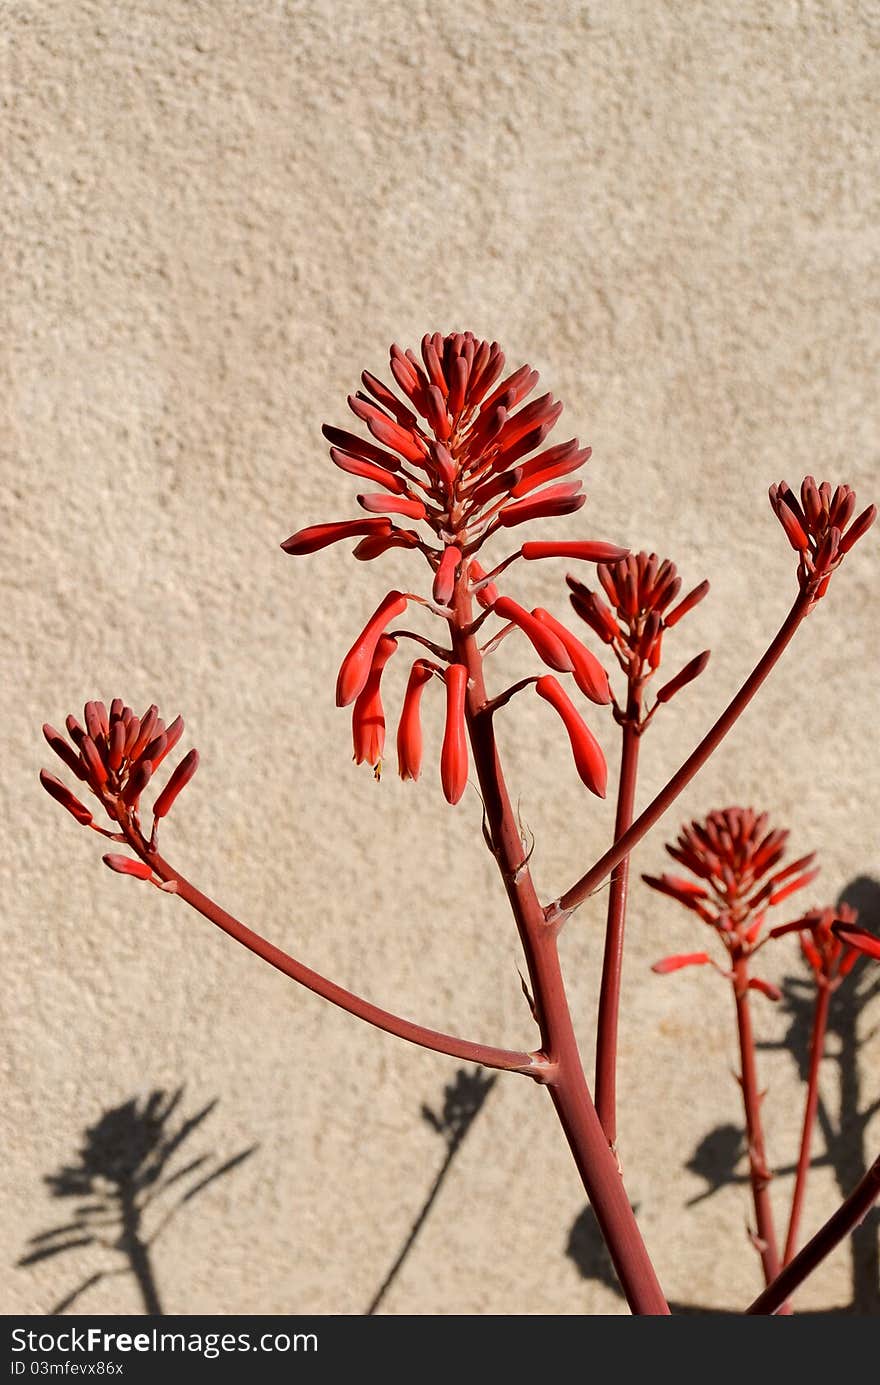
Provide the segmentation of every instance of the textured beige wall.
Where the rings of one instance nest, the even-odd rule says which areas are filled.
[[[29,1238],[66,1219],[42,1179],[74,1158],[84,1128],[130,1097],[186,1083],[185,1112],[216,1096],[219,1106],[184,1148],[224,1157],[257,1142],[258,1153],[187,1206],[154,1247],[156,1276],[168,1312],[364,1312],[442,1162],[443,1145],[418,1112],[438,1102],[457,1065],[374,1033],[285,981],[174,901],[103,870],[96,838],[80,830],[39,791],[40,727],[98,695],[183,713],[203,766],[164,834],[168,854],[206,889],[301,958],[387,1006],[485,1040],[530,1044],[511,923],[481,841],[476,794],[449,810],[431,771],[417,788],[351,766],[348,717],[332,705],[337,663],[381,594],[413,570],[394,554],[365,569],[340,548],[294,562],[277,545],[300,524],[352,515],[355,488],[328,463],[320,422],[346,422],[345,398],[364,366],[383,374],[388,343],[466,327],[502,342],[513,365],[527,358],[566,405],[566,429],[593,445],[586,510],[539,533],[600,536],[668,552],[691,582],[709,576],[713,595],[680,630],[681,658],[712,644],[710,672],[671,709],[645,751],[644,798],[672,771],[775,630],[793,592],[792,556],[766,504],[767,484],[811,470],[854,485],[866,502],[877,494],[877,103],[880,14],[876,3],[764,0],[705,3],[335,3],[23,0],[3,5],[4,483],[3,1067],[4,1311],[40,1313],[119,1257],[93,1244],[17,1269]],[[709,1129],[738,1118],[728,997],[702,973],[659,980],[648,969],[657,954],[703,944],[696,925],[640,887],[634,892],[622,1052],[622,1150],[628,1181],[667,1292],[681,1302],[743,1305],[759,1285],[741,1185],[685,1208],[705,1185],[685,1164]],[[877,877],[877,543],[874,535],[850,559],[764,694],[666,823],[737,800],[768,808],[803,850],[821,849],[823,901],[860,876]],[[580,1276],[564,1247],[584,1198],[547,1102],[532,1084],[506,1077],[495,1085],[384,1308],[394,1314],[621,1312],[619,1298]],[[504,720],[510,778],[536,836],[535,874],[550,898],[608,841],[612,807],[585,801],[550,717],[524,700]],[[588,1055],[605,902],[600,895],[569,928],[564,958]],[[794,1157],[799,1111],[791,1059],[765,1054],[770,1153],[781,1166]],[[564,612],[563,565],[536,565],[511,581],[512,592]],[[851,1268],[844,1248],[802,1294],[813,1309],[849,1302]],[[73,1311],[140,1311],[134,1281],[119,1275],[98,1281]],[[877,999],[862,1022],[862,1106],[880,1094]],[[819,1169],[809,1195],[808,1224],[832,1206],[833,1177]],[[639,871],[662,865],[662,831],[638,850]],[[498,674],[526,667],[525,653],[505,647]],[[763,1031],[781,1036],[786,1020],[761,1005]],[[840,1087],[831,1068],[824,1089],[834,1116]],[[614,730],[594,717],[610,754]]]

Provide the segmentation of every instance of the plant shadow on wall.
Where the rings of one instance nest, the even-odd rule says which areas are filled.
[[[184,1092],[182,1085],[171,1093],[155,1088],[142,1104],[138,1096],[105,1111],[96,1124],[87,1128],[75,1162],[44,1178],[53,1198],[77,1200],[70,1220],[32,1237],[17,1266],[25,1268],[66,1252],[90,1246],[114,1259],[88,1276],[49,1310],[51,1314],[62,1314],[95,1285],[109,1277],[132,1274],[138,1284],[146,1315],[164,1315],[153,1263],[153,1248],[178,1214],[209,1186],[247,1160],[259,1146],[253,1145],[218,1164],[213,1153],[202,1153],[177,1164],[176,1157],[218,1104],[215,1099],[187,1118],[179,1114]]]
[[[365,1315],[375,1315],[392,1285],[397,1278],[438,1196],[455,1158],[497,1079],[496,1075],[477,1067],[471,1070],[459,1069],[454,1080],[445,1086],[443,1106],[439,1114],[426,1104],[421,1107],[422,1118],[446,1143],[446,1153],[424,1202],[386,1276],[367,1309]]]
[[[863,1178],[871,1162],[868,1149],[869,1125],[880,1109],[880,1099],[863,1106],[858,1050],[870,1035],[859,1031],[859,1016],[866,1017],[868,1006],[880,999],[880,979],[875,968],[856,968],[845,977],[833,998],[828,1017],[826,1060],[836,1073],[837,1091],[836,1113],[820,1095],[817,1114],[822,1147],[811,1160],[811,1167],[831,1167],[838,1186],[843,1193]],[[698,1144],[686,1167],[703,1180],[706,1186],[685,1204],[694,1207],[729,1185],[749,1186],[749,1173],[741,1168],[747,1149],[742,1127],[728,1122],[710,1131]],[[880,1216],[875,1206],[850,1236],[851,1300],[847,1307],[811,1313],[798,1309],[798,1316],[880,1316]],[[790,1022],[785,1037],[777,1042],[758,1042],[758,1050],[788,1050],[803,1081],[808,1075],[814,992],[805,976],[788,976],[783,980],[781,1004]],[[584,1279],[600,1282],[620,1296],[620,1288],[592,1211],[588,1205],[571,1226],[566,1250]],[[847,886],[836,903],[856,910],[861,922],[874,933],[880,933],[880,883],[861,875]],[[693,1304],[669,1303],[675,1314],[717,1313],[721,1310]],[[795,1162],[776,1167],[776,1176],[791,1177],[797,1172]]]

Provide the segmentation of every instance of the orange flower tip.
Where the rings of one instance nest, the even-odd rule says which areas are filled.
[[[167,783],[157,799],[153,809],[153,814],[156,819],[160,819],[167,815],[178,795],[190,781],[196,772],[199,764],[199,752],[195,749],[191,749],[175,768]]]
[[[755,990],[764,995],[771,1001],[778,1002],[781,998],[782,993],[776,985],[760,978],[753,977],[749,979],[747,989],[751,990]]]
[[[711,651],[705,650],[688,663],[674,678],[658,690],[656,695],[658,703],[667,703],[680,690],[695,679],[703,672],[709,661]]]
[[[107,853],[102,858],[105,865],[115,872],[144,880],[150,880],[152,876],[151,867],[141,860],[114,853]]]
[[[613,563],[627,556],[631,550],[608,543],[587,541],[581,542],[552,541],[548,542],[530,541],[523,544],[520,555],[528,561],[546,558],[557,557],[596,563]]]
[[[76,797],[64,783],[44,769],[40,771],[40,781],[44,789],[72,815],[82,825],[91,825],[93,818],[91,813]]]
[[[673,955],[659,961],[652,965],[651,970],[657,974],[668,974],[689,966],[702,966],[710,963],[710,957],[705,952],[697,953]]]
[[[391,532],[391,521],[383,516],[377,518],[316,525],[297,532],[280,545],[282,550],[290,555],[299,556],[313,553],[335,543],[354,536],[372,535]]]
[[[407,598],[397,590],[387,594],[368,622],[343,660],[337,680],[336,693],[336,705],[340,707],[348,706],[359,696],[366,684],[378,641],[389,621],[402,614],[407,608]]]

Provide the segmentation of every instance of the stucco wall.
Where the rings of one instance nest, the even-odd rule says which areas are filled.
[[[102,868],[100,844],[41,793],[36,772],[51,759],[38,730],[98,695],[183,713],[203,764],[163,834],[167,854],[201,886],[305,961],[390,1008],[486,1041],[532,1045],[512,926],[480,834],[476,793],[449,809],[432,768],[417,787],[351,765],[349,718],[332,704],[336,667],[356,632],[388,587],[417,580],[404,554],[357,565],[343,547],[294,561],[278,545],[301,524],[353,516],[356,487],[329,464],[320,423],[342,424],[362,367],[384,375],[388,343],[464,328],[501,341],[513,366],[528,359],[566,405],[564,428],[592,445],[585,510],[536,534],[603,537],[669,554],[691,584],[709,576],[713,593],[680,630],[681,661],[711,644],[711,667],[647,739],[640,800],[660,787],[777,629],[794,591],[793,557],[766,503],[767,484],[813,471],[877,498],[878,6],[849,0],[590,3],[284,3],[42,2],[4,5],[3,182],[4,575],[3,1138],[5,1312],[43,1312],[122,1259],[95,1241],[20,1267],[31,1238],[67,1220],[75,1201],[53,1199],[43,1179],[76,1160],[85,1129],[133,1098],[186,1085],[179,1115],[219,1102],[178,1155],[256,1153],[187,1203],[153,1246],[155,1282],[167,1312],[363,1313],[397,1254],[443,1160],[445,1144],[419,1112],[439,1105],[457,1064],[374,1033],[284,980],[172,899]],[[717,977],[651,975],[657,955],[704,945],[698,925],[640,886],[633,893],[621,1060],[623,1165],[666,1291],[679,1303],[743,1306],[760,1285],[741,1182],[686,1207],[707,1185],[687,1163],[710,1130],[739,1120],[729,999]],[[665,823],[638,851],[635,872],[662,868],[663,842],[684,818],[736,800],[767,808],[801,850],[821,850],[821,901],[880,873],[877,851],[877,543],[874,535],[854,552],[765,692]],[[531,1083],[508,1076],[495,1083],[382,1310],[396,1314],[621,1312],[621,1300],[565,1254],[584,1197],[547,1100]],[[501,736],[514,792],[536,837],[535,877],[550,899],[607,844],[614,808],[585,798],[548,709],[522,698],[505,716]],[[833,1043],[861,1044],[858,1089],[844,1088],[844,1163],[880,1146],[880,1125],[855,1120],[880,1094],[877,996],[857,1027]],[[605,893],[582,908],[564,938],[564,961],[589,1058]],[[771,1158],[781,1167],[794,1159],[800,1113],[793,1060],[777,1049],[762,1054]],[[844,1247],[802,1293],[814,1310],[851,1302],[852,1260]],[[565,614],[564,563],[518,571],[512,593]],[[135,1279],[106,1273],[71,1311],[140,1311]],[[806,1224],[814,1226],[838,1194],[827,1165],[811,1183]],[[766,1003],[758,1011],[763,1035],[782,1038],[789,1019]],[[526,652],[504,647],[497,674],[530,671]],[[833,1063],[823,1086],[833,1127],[842,1095]],[[615,728],[597,713],[590,719],[611,756]],[[768,968],[777,979],[797,969],[793,949]],[[397,705],[404,673],[390,669],[388,706]]]

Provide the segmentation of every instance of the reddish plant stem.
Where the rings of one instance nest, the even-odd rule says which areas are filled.
[[[548,922],[532,882],[520,833],[503,776],[482,670],[482,657],[474,637],[469,632],[472,608],[465,579],[457,584],[451,628],[456,659],[468,667],[467,719],[476,770],[483,798],[488,833],[521,939],[531,984],[535,1014],[548,1067],[547,1087],[631,1310],[638,1315],[668,1315],[669,1310],[639,1230],[616,1161],[605,1136],[587,1086],[569,1007],[558,954],[556,926]]]
[[[811,608],[813,598],[800,591],[786,619],[765,653],[727,707],[685,762],[622,836],[555,904],[554,909],[563,915],[571,912],[595,890],[620,861],[626,857],[687,786],[720,743],[763,683],[791,640],[800,624]]]
[[[793,1259],[796,1247],[806,1185],[809,1172],[812,1136],[817,1112],[819,1093],[818,1081],[821,1062],[823,1057],[831,991],[827,984],[820,984],[816,1000],[811,1038],[808,1081],[802,1136],[789,1222],[782,1265],[788,1265]]]
[[[545,1066],[540,1055],[518,1052],[472,1042],[425,1027],[380,1008],[309,968],[249,928],[199,890],[156,851],[151,850],[140,832],[130,824],[123,826],[127,840],[140,857],[148,863],[159,878],[174,885],[174,893],[219,928],[276,969],[318,995],[375,1027],[424,1048],[488,1067],[522,1073],[540,1081],[545,1081]]]
[[[750,1175],[756,1222],[756,1230],[760,1243],[759,1250],[765,1282],[769,1284],[779,1274],[780,1264],[769,1193],[770,1171],[768,1165],[760,1110],[762,1097],[758,1087],[748,981],[748,961],[740,956],[733,963],[733,982],[741,1062],[741,1086],[745,1113]]]
[[[616,1116],[616,1080],[619,1014],[630,857],[626,855],[613,869],[610,882],[603,964],[597,1023],[596,1076],[596,1109],[611,1148],[616,1148],[617,1139]],[[615,840],[619,840],[632,824],[640,742],[637,709],[634,718],[628,714],[623,724],[621,761],[615,824]]]
[[[853,1191],[822,1227],[745,1311],[750,1315],[772,1315],[779,1312],[793,1293],[813,1271],[860,1223],[880,1196],[880,1159],[879,1157]]]

